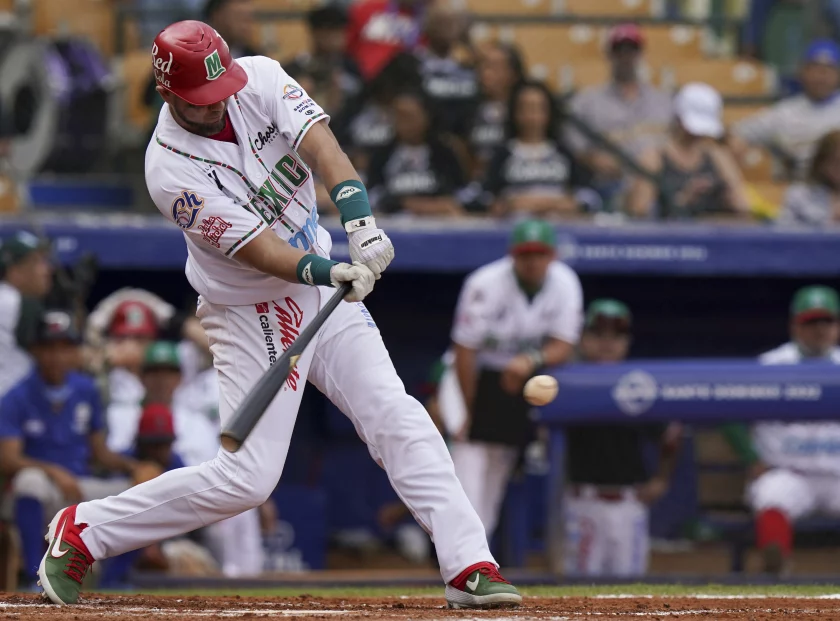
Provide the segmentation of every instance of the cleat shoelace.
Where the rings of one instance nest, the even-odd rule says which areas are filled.
[[[85,555],[81,552],[71,551],[70,559],[67,563],[64,572],[70,578],[81,584],[85,576],[90,565]]]
[[[510,584],[510,582],[503,578],[496,567],[491,567],[483,566],[478,569],[478,572],[485,576],[489,581],[501,583]]]

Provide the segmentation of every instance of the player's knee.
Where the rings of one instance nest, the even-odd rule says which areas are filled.
[[[44,503],[50,502],[56,495],[56,490],[54,485],[44,471],[38,468],[25,468],[17,473],[13,479],[12,484],[12,489],[13,493],[16,498],[33,498]]]
[[[263,469],[255,469],[228,454],[221,453],[215,460],[208,462],[207,466],[216,469],[225,484],[222,488],[229,496],[229,504],[240,512],[259,506],[266,501],[275,488],[279,475],[275,477]]]

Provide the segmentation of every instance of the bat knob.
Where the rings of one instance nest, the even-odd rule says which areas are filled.
[[[221,446],[227,451],[233,453],[237,452],[242,446],[242,442],[230,436],[223,433],[221,436]]]

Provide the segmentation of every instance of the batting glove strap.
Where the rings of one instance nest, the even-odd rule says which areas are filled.
[[[348,221],[343,225],[347,234],[366,229],[376,229],[376,222],[374,216],[370,216]]]

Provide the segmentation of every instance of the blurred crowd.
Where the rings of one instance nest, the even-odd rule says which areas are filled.
[[[542,82],[529,77],[517,47],[496,41],[475,42],[469,35],[471,16],[446,0],[363,0],[323,4],[306,13],[312,48],[280,60],[287,72],[331,114],[331,126],[367,183],[376,213],[442,217],[530,215],[564,221],[613,214],[607,219],[753,221],[775,220],[782,226],[824,226],[838,218],[837,137],[833,132],[840,130],[840,47],[829,37],[803,43],[788,90],[793,94],[727,127],[723,118],[724,101],[708,83],[687,83],[674,94],[649,84],[644,77],[645,36],[643,29],[632,23],[616,23],[605,42],[604,53],[610,65],[610,81],[559,97]],[[182,2],[178,16],[201,17],[228,40],[234,55],[255,55],[255,11],[251,0],[211,0],[205,3]],[[780,166],[779,178],[790,184],[779,205],[770,204],[741,174],[753,146],[770,151]],[[761,55],[763,49],[749,40],[769,3],[754,3],[744,35],[744,53]],[[319,204],[325,214],[332,208],[327,191],[320,187]],[[152,12],[142,31],[150,33],[160,25]],[[160,106],[150,81],[148,102]]]

